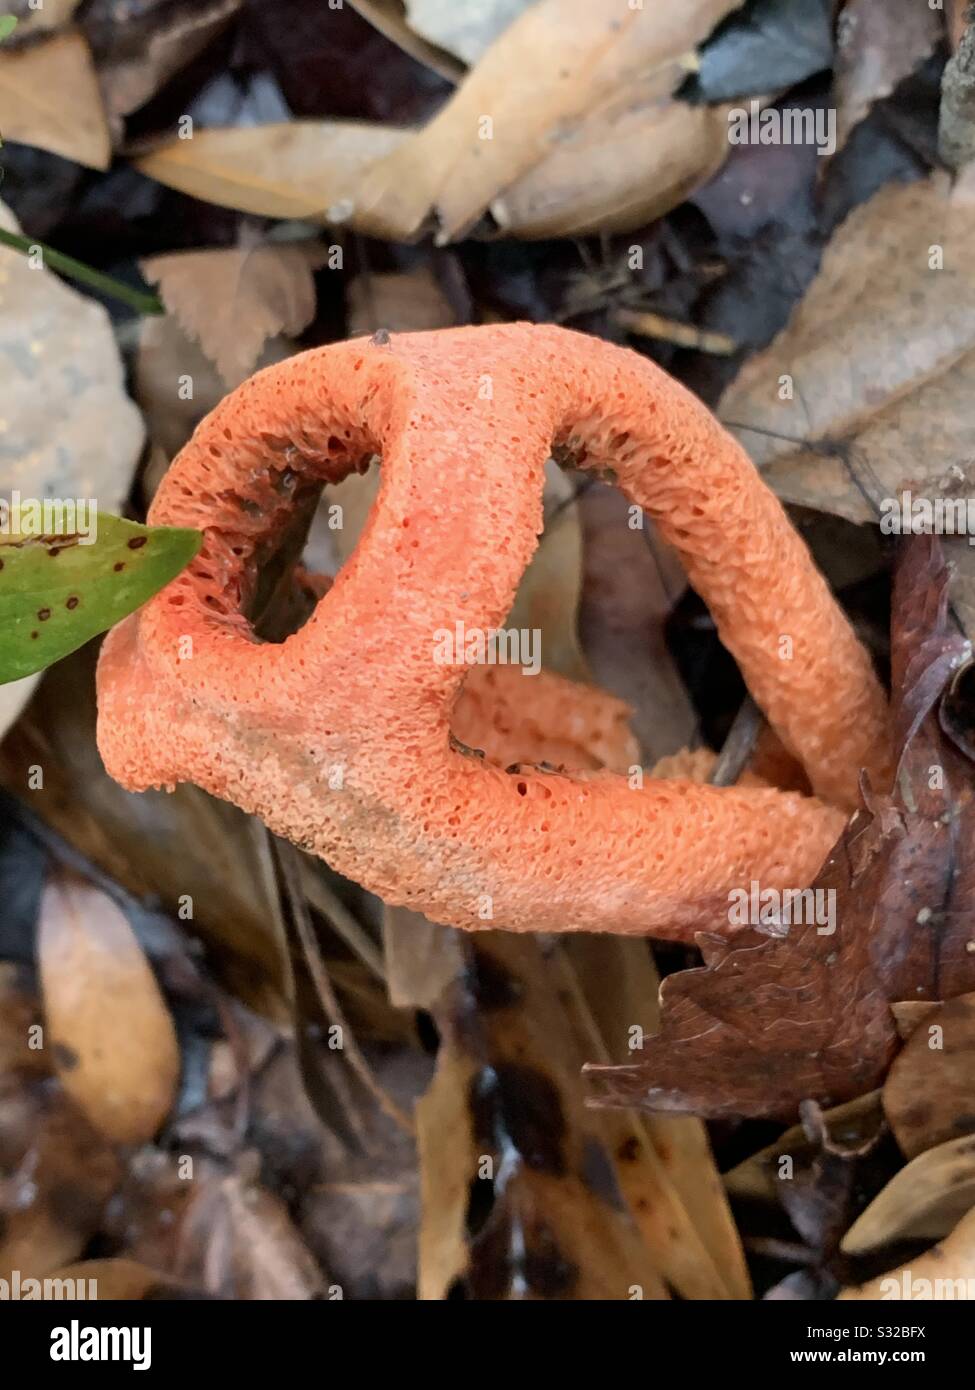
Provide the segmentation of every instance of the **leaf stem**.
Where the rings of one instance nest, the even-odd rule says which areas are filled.
[[[46,266],[124,303],[143,315],[162,315],[165,311],[162,301],[154,294],[136,289],[115,278],[97,270],[38,241],[0,228],[0,243],[27,255],[34,248],[40,248]]]

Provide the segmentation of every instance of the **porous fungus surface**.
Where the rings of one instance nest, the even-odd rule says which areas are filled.
[[[189,569],[106,639],[99,667],[99,744],[109,772],[131,790],[189,780],[237,804],[385,898],[456,926],[542,930],[613,930],[685,937],[726,920],[729,889],[757,880],[765,887],[802,887],[812,879],[856,799],[861,766],[881,785],[888,777],[884,697],[862,648],[778,503],[743,452],[703,406],[655,365],[629,351],[553,326],[506,325],[358,340],[304,353],[254,375],[207,417],[169,470],[151,509],[150,522],[203,528],[205,545]],[[543,466],[551,452],[583,468],[608,471],[677,549],[769,722],[806,771],[816,798],[757,787],[713,788],[684,780],[646,781],[602,771],[507,770],[450,738],[450,723],[468,666],[435,660],[438,633],[501,628],[542,527]],[[279,644],[259,643],[245,615],[259,562],[279,537],[298,494],[367,465],[381,456],[381,490],[356,549],[304,627]]]

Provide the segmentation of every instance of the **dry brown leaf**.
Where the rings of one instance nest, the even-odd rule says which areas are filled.
[[[646,100],[668,97],[680,81],[688,55],[741,0],[693,0],[677,8],[623,9],[616,0],[538,0],[505,30],[439,113],[405,146],[367,172],[356,201],[364,216],[400,237],[413,238],[433,213],[443,242],[462,236],[505,189],[552,152],[580,122],[619,97],[620,90],[638,85]]]
[[[38,928],[38,953],[46,1023],[46,1041],[66,1091],[100,1133],[115,1143],[141,1143],[152,1139],[173,1106],[180,1069],[180,1055],[173,1022],[153,974],[124,914],[106,894],[83,880],[62,873],[50,879],[42,896]]]
[[[860,522],[877,520],[880,502],[910,487],[918,496],[969,495],[972,487],[969,403],[975,383],[975,279],[971,274],[971,247],[975,231],[975,175],[954,185],[941,173],[911,185],[888,185],[848,217],[827,248],[820,271],[787,326],[766,350],[749,361],[721,400],[719,416],[739,434],[765,478],[783,499]],[[943,247],[944,269],[930,269],[933,248]],[[781,399],[780,385],[789,377],[794,383],[794,399]]]
[[[726,109],[668,100],[646,101],[638,90],[629,100],[586,117],[554,146],[545,158],[490,203],[491,214],[501,229],[524,239],[586,235],[595,232],[620,232],[643,226],[676,206],[721,166],[728,154]]]
[[[194,5],[174,9],[171,5],[161,13],[158,6],[150,6],[143,14],[130,10],[122,24],[117,19],[103,20],[97,30],[90,24],[100,84],[109,114],[117,120],[134,112],[147,102],[178,72],[189,65],[230,22],[241,6],[241,0],[194,0]]]
[[[328,257],[325,248],[315,243],[228,248],[167,254],[142,261],[139,266],[149,282],[157,285],[167,310],[178,320],[189,338],[198,342],[206,356],[212,360],[229,389],[239,385],[252,371],[267,340],[280,332],[293,336],[301,332],[314,316],[316,303],[313,271]]]
[[[391,331],[408,332],[423,331],[453,326],[457,320],[452,307],[430,268],[420,267],[410,271],[359,275],[350,282],[347,292],[348,335],[352,337],[369,335],[381,328]]]
[[[725,1174],[724,1182],[729,1196],[733,1199],[775,1202],[777,1198],[776,1177],[780,1157],[789,1156],[796,1167],[807,1167],[815,1155],[817,1145],[800,1123],[788,1129],[772,1144],[752,1155]],[[883,1130],[883,1116],[879,1091],[872,1091],[854,1100],[820,1113],[830,1143],[845,1151],[850,1152],[868,1146]]]
[[[143,414],[155,454],[142,476],[143,497],[147,506],[172,459],[188,440],[199,422],[217,405],[226,393],[226,386],[215,366],[198,345],[189,339],[177,319],[168,314],[143,318],[134,370],[134,395]],[[295,351],[295,345],[278,334],[266,342],[255,365],[259,369],[284,359]],[[187,377],[192,383],[192,396],[180,389]]]
[[[884,1108],[889,1123],[905,1155],[910,1159],[939,1144],[975,1132],[975,1099],[972,1092],[975,1079],[975,994],[965,994],[935,1007],[919,1023],[893,1064],[883,1091]]]
[[[410,130],[363,122],[321,121],[298,121],[250,127],[202,130],[186,140],[175,138],[134,162],[144,175],[192,197],[245,212],[274,218],[328,221],[329,211],[347,217],[365,169],[410,138]]]
[[[936,8],[910,0],[847,0],[838,23],[834,92],[837,109],[837,146],[842,147],[853,127],[866,116],[874,103],[885,97],[930,54],[943,35],[943,17]]]
[[[630,505],[617,489],[597,483],[583,491],[578,503],[584,539],[584,580],[579,620],[583,648],[598,683],[634,708],[632,723],[648,766],[693,743],[697,728],[696,714],[665,640],[665,623],[687,584],[678,559],[656,534],[628,527]]]
[[[859,1287],[845,1289],[837,1296],[842,1300],[907,1299],[914,1301],[927,1301],[946,1298],[972,1300],[975,1289],[975,1207],[973,1207],[946,1239],[927,1252],[904,1265]]]
[[[3,961],[0,965],[0,1078],[9,1081],[14,1077],[44,1076],[50,1069],[50,1056],[43,1050],[43,1032],[38,1026],[41,1022],[40,1006],[27,969],[13,962]]]
[[[120,1179],[120,1164],[113,1150],[66,1097],[58,1082],[49,1079],[31,1087],[11,1086],[9,1077],[0,1097],[0,1168],[5,1176],[0,1186],[0,1278],[9,1280],[14,1269],[23,1277],[42,1278],[79,1257],[99,1225],[104,1207]]]
[[[158,1272],[139,1262],[123,1257],[84,1260],[61,1268],[52,1275],[52,1279],[76,1281],[84,1281],[87,1298],[102,1301],[141,1301],[147,1298],[161,1298],[177,1296],[177,1287]]]
[[[190,911],[194,930],[207,941],[217,974],[229,989],[252,1007],[282,1021],[289,1016],[282,948],[268,885],[252,843],[248,818],[229,805],[183,783],[173,792],[128,793],[107,776],[96,748],[93,652],[89,649],[72,655],[47,674],[30,710],[4,743],[0,760],[0,781],[69,842],[137,897],[156,897],[175,918]],[[43,769],[44,786],[29,790],[28,771],[31,766]]]
[[[702,1122],[693,1117],[641,1116],[631,1111],[606,1115],[605,1136],[616,1159],[620,1185],[637,1224],[665,1279],[685,1298],[750,1299],[751,1288],[741,1244]],[[605,1062],[625,1062],[632,1055],[631,1044],[657,1029],[659,1017],[659,980],[645,941],[579,934],[558,944],[568,992],[577,1006],[569,1010],[569,1019],[578,1025],[581,1050],[587,1057],[598,1055]]]
[[[915,1158],[898,1172],[851,1226],[841,1242],[841,1249],[848,1255],[860,1255],[902,1239],[935,1240],[944,1238],[975,1203],[975,1139],[971,1135],[941,1144]]]
[[[489,1299],[626,1299],[667,1297],[658,1271],[621,1197],[600,1118],[583,1109],[579,1071],[582,1055],[567,1022],[557,983],[537,939],[490,933],[463,945],[470,965],[436,1015],[442,1039],[434,1088],[417,1108],[423,1204],[419,1283],[421,1298],[445,1298],[462,1278],[471,1297]]]
[[[111,157],[110,135],[99,87],[87,43],[80,33],[71,30],[25,48],[0,52],[0,129],[5,140],[36,146],[93,169],[107,170]]]
[[[323,1292],[324,1280],[320,1268],[295,1227],[284,1203],[268,1190],[253,1183],[247,1175],[232,1173],[201,1179],[181,1222],[178,1267],[180,1276],[215,1296],[238,1300],[310,1300]]]

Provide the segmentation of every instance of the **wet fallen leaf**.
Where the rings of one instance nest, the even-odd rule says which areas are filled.
[[[313,271],[327,260],[327,249],[315,243],[283,245],[265,245],[178,253],[154,257],[140,263],[148,282],[157,285],[166,308],[215,364],[228,389],[239,385],[252,371],[267,340],[281,332],[293,336],[301,332],[314,316],[316,303]]]
[[[975,1131],[975,1098],[971,1092],[975,1072],[975,995],[964,995],[934,1008],[920,1021],[893,1064],[883,1091],[884,1112],[905,1156],[912,1158],[946,1141]]]
[[[900,1240],[917,1239],[937,1240],[945,1237],[975,1204],[975,1139],[971,1135],[947,1141],[919,1155],[900,1170],[850,1227],[841,1243],[841,1249],[848,1255],[859,1255]]]
[[[806,922],[776,939],[748,928],[732,941],[701,935],[706,968],[672,974],[662,986],[662,1031],[646,1042],[641,1062],[621,1067],[588,1067],[590,1094],[599,1103],[708,1115],[772,1115],[791,1121],[804,1098],[830,1106],[878,1086],[898,1047],[890,1001],[956,996],[972,990],[975,974],[969,913],[975,878],[968,827],[975,812],[972,769],[942,734],[934,709],[953,668],[967,656],[968,644],[947,626],[947,574],[932,537],[904,543],[894,596],[893,642],[894,742],[901,759],[893,797],[870,791],[866,811],[857,812],[812,886],[815,891],[835,894],[833,931]]]
[[[0,561],[4,575],[0,584],[0,623],[5,634],[0,663],[0,682],[19,680],[52,664],[131,613],[185,568],[202,544],[202,533],[178,528],[148,527],[100,512],[78,523],[79,532],[65,531],[61,524],[53,534],[30,533],[26,539],[0,536]]]
[[[929,1251],[913,1259],[907,1264],[856,1288],[845,1289],[837,1296],[842,1300],[867,1300],[886,1299],[920,1301],[945,1298],[971,1300],[975,1289],[975,1206],[944,1240]]]
[[[109,131],[96,76],[87,43],[79,32],[62,33],[25,48],[0,52],[0,126],[5,140],[35,146],[95,169],[107,170],[111,156]]]
[[[60,874],[49,881],[42,900],[38,934],[38,951],[46,1024],[46,1039],[66,1091],[100,1133],[113,1142],[138,1143],[150,1140],[172,1109],[180,1067],[179,1049],[173,1024],[153,974],[123,913],[104,893],[84,881]]]

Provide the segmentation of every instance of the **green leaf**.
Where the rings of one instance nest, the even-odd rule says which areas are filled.
[[[10,36],[16,28],[18,22],[16,17],[12,15],[0,15],[0,43]]]
[[[204,537],[196,530],[145,526],[100,512],[91,518],[90,543],[83,535],[0,535],[0,685],[46,668],[133,612],[181,572],[198,552]]]

